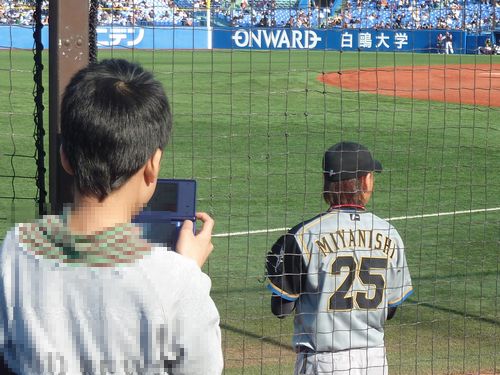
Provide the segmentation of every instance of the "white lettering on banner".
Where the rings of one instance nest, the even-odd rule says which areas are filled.
[[[241,48],[246,46],[249,45],[249,37],[248,33],[244,30],[237,30],[232,36],[232,38],[236,46]]]
[[[311,30],[306,30],[302,31],[298,30],[292,30],[290,35],[284,30],[263,30],[261,29],[253,31],[241,29],[234,32],[231,38],[236,46],[240,48],[248,47],[269,48],[295,48],[302,49],[306,48],[310,49],[315,48],[322,38],[317,35],[315,31]]]
[[[302,43],[302,35],[301,31],[297,30],[292,30],[292,40],[296,42],[292,45],[292,48],[304,49],[304,45]]]
[[[144,36],[144,29],[136,27],[96,27],[96,33],[103,36],[97,42],[99,46],[119,46],[124,39],[126,41],[125,46],[130,47],[136,46],[143,40]]]
[[[365,32],[360,32],[358,38],[358,47],[361,48],[372,48],[372,38],[371,33]]]
[[[311,49],[316,47],[318,42],[319,42],[322,40],[315,32],[311,30],[307,30],[305,33],[306,37],[306,48],[307,48]]]
[[[382,31],[379,36],[378,34],[376,37],[376,38],[379,42],[376,45],[377,49],[378,48],[383,45],[386,47],[384,48],[389,48],[389,44],[386,41],[390,39],[390,37],[385,35]]]
[[[277,46],[279,47],[277,48],[282,48],[287,47],[285,48],[290,48],[290,42],[287,33],[283,31],[281,34],[281,37],[279,42]]]
[[[400,33],[396,32],[395,35],[395,40],[394,44],[395,44],[397,49],[402,49],[403,45],[407,45],[408,43],[408,37],[407,33],[403,32]]]
[[[250,41],[249,46],[255,46],[260,48],[262,46],[261,39],[262,36],[260,32],[256,34],[254,33],[250,34],[250,38],[249,39]]]
[[[341,38],[341,48],[352,48],[353,46],[353,36],[351,33],[345,32],[343,32]]]
[[[272,33],[265,32],[264,35],[265,46],[276,46],[278,42],[280,34],[280,32],[276,33]],[[258,30],[259,37],[260,39],[261,32],[267,30]],[[259,46],[260,47],[261,47],[260,43]]]

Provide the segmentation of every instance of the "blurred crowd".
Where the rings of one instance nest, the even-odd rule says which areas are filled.
[[[343,28],[371,28],[418,29],[433,29],[466,30],[474,32],[491,29],[495,11],[496,18],[500,18],[500,1],[495,0],[491,1],[474,0],[468,1],[458,0],[349,0],[342,12]]]
[[[297,1],[295,6],[290,10],[290,0],[212,0],[210,4],[213,20],[220,26],[292,27],[297,28],[326,28],[339,27],[346,28],[439,29],[458,30],[463,29],[474,32],[491,30],[495,11],[500,24],[500,0],[352,0],[342,1],[343,6],[340,10],[335,7],[338,2],[332,0],[328,7],[319,7],[314,0]],[[99,0],[98,17],[98,25],[134,25],[151,26],[174,25],[187,26],[200,25],[206,17],[207,0]],[[0,24],[29,25],[33,23],[34,0],[0,0]],[[44,0],[42,8],[42,23],[48,23],[48,0]]]
[[[144,0],[140,1],[134,0],[112,1],[98,0],[98,14],[97,16],[99,25],[119,25],[123,26],[130,25],[154,25],[171,24],[189,26],[193,25],[193,10],[205,5],[199,0],[190,1],[190,8],[184,8],[180,7],[172,0]],[[34,0],[0,0],[0,24],[8,24],[29,25],[33,23]],[[48,5],[49,1],[43,1],[43,8],[42,22],[48,23]]]
[[[13,24],[30,26],[34,23],[33,18],[35,3],[34,1],[18,0],[0,0],[0,25],[5,24],[13,25]],[[42,22],[46,24],[48,21],[48,0],[44,0],[42,3],[43,13],[42,18]]]
[[[232,26],[265,26],[330,28],[335,27],[349,28],[406,29],[432,29],[465,30],[475,32],[491,30],[495,11],[496,17],[500,25],[500,0],[493,0],[494,6],[490,1],[474,0],[348,0],[342,2],[343,6],[340,10],[335,8],[336,2],[332,1],[328,7],[320,8],[313,0],[304,7],[297,9],[287,9],[279,5],[279,0],[261,0],[248,5],[247,1],[255,0],[241,0],[241,5],[236,4],[239,0],[230,7],[222,7],[213,13],[225,16]]]
[[[101,25],[141,25],[145,26],[162,25],[170,25],[193,26],[194,19],[193,13],[206,6],[205,1],[195,0],[191,1],[188,7],[183,7],[172,0],[113,1],[99,0],[98,23]]]

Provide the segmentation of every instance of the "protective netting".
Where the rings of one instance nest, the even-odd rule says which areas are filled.
[[[89,9],[89,62],[97,62],[97,34],[96,27],[97,29],[98,6],[98,0],[90,0]]]
[[[498,214],[500,205],[495,167],[498,163],[499,108],[497,103],[499,67],[494,57],[406,53],[273,50],[152,51],[111,49],[100,51],[100,57],[115,56],[134,58],[153,70],[164,83],[172,100],[175,122],[172,143],[166,151],[162,173],[163,177],[194,178],[198,180],[198,207],[211,213],[216,219],[215,250],[206,269],[213,281],[212,295],[220,312],[227,374],[292,374],[296,354],[291,347],[293,318],[280,320],[272,315],[264,270],[265,256],[275,241],[289,228],[328,209],[322,198],[321,165],[324,149],[341,140],[352,140],[365,144],[384,165],[384,172],[376,176],[375,191],[368,209],[393,224],[403,239],[415,292],[398,310],[394,319],[386,324],[386,342],[390,373],[417,374],[495,373],[499,371]],[[475,104],[484,93],[487,101]],[[458,102],[442,101],[456,97]],[[442,97],[429,100],[430,94]]]
[[[42,2],[2,1],[0,9],[0,86],[0,159],[0,225],[2,232],[14,222],[27,219],[44,212],[46,199],[43,136],[43,89],[42,76],[43,68],[41,36],[42,22],[46,15],[47,8],[42,9]],[[18,28],[24,29],[31,38],[26,47],[32,51],[22,51],[14,44]]]
[[[449,2],[429,11],[429,20],[451,19],[448,29],[431,30],[423,37],[426,44],[416,52],[416,29],[416,4],[399,2],[388,22],[403,22],[401,28],[373,28],[392,2],[365,2],[341,2],[340,11],[319,16],[324,7],[303,10],[311,27],[283,31],[289,17],[302,18],[299,8],[243,2],[197,4],[191,2],[172,4],[160,1],[130,2],[98,2],[91,1],[91,33],[98,42],[99,58],[122,57],[140,62],[164,83],[174,112],[174,134],[163,159],[162,177],[195,178],[198,182],[198,208],[208,212],[216,219],[215,250],[205,270],[213,281],[212,295],[221,315],[226,374],[291,374],[296,356],[292,348],[293,318],[276,319],[270,311],[270,292],[266,289],[265,256],[279,236],[294,226],[328,209],[322,198],[322,161],[324,149],[344,139],[364,143],[384,165],[384,171],[375,177],[375,191],[367,209],[392,223],[402,237],[415,292],[384,327],[390,374],[487,374],[500,372],[499,247],[500,178],[497,173],[500,150],[500,61],[497,56],[476,54],[494,34],[495,5],[476,2]],[[17,141],[24,130],[15,130],[32,113],[32,104],[20,110],[16,103],[28,74],[29,56],[11,48],[0,52],[2,64],[0,90],[11,84],[0,101],[2,138],[2,201],[8,209],[30,188],[31,204],[36,197],[35,172],[22,173],[21,160],[32,158],[35,149],[33,143]],[[312,31],[339,46],[332,49],[303,48]],[[454,54],[438,44],[438,35],[446,36],[446,31],[453,32]],[[333,34],[321,34],[321,20],[330,20]],[[277,22],[276,28],[256,27],[264,17]],[[420,22],[429,4],[418,1]],[[254,40],[254,48],[241,47],[246,38]],[[294,44],[295,48],[273,49],[282,46]],[[345,25],[346,16],[355,21]],[[458,21],[452,16],[460,10]]]
[[[42,54],[44,47],[42,40],[42,30],[43,26],[42,21],[44,10],[42,6],[42,1],[36,1],[33,17],[34,23],[34,31],[33,35],[34,43],[33,49],[34,57],[33,77],[34,83],[33,95],[35,104],[34,112],[33,112],[35,128],[33,136],[36,150],[35,157],[37,169],[36,176],[37,197],[36,201],[38,205],[37,212],[40,216],[47,213],[47,192],[45,182],[46,173],[45,162],[45,150],[44,139],[45,133],[43,113],[44,114],[43,96],[44,92],[43,79],[43,71],[44,67]]]

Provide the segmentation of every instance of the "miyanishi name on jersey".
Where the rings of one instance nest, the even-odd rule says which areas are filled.
[[[357,229],[353,230],[352,229],[346,230],[342,229],[330,233],[326,233],[314,242],[325,257],[332,253],[345,249],[351,250],[355,248],[362,249],[380,250],[391,259],[397,254],[396,249],[398,242],[397,240],[388,236],[387,231],[381,232],[374,230]]]

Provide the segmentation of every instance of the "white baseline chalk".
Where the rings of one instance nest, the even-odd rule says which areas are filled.
[[[456,215],[467,214],[480,213],[487,212],[500,211],[500,207],[492,207],[494,208],[476,209],[455,211],[438,213],[428,214],[424,214],[408,216],[403,216],[388,218],[383,219],[389,221],[409,220],[413,219],[435,217]],[[290,228],[272,228],[268,229],[245,231],[225,233],[213,234],[212,237],[227,237],[242,236],[254,234],[268,233],[275,232],[286,231]]]

